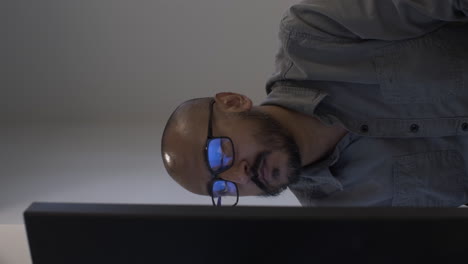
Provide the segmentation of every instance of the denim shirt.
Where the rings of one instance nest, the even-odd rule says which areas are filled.
[[[276,58],[276,71],[267,81],[266,87],[268,98],[261,105],[276,105],[314,116],[327,125],[339,124],[349,131],[328,158],[303,168],[300,183],[289,187],[304,206],[458,206],[468,202],[468,177],[467,173],[468,155],[468,23],[468,0],[453,1],[443,0],[412,1],[408,0],[378,1],[362,0],[348,1],[336,0],[316,1],[309,0],[292,6],[281,19],[279,36],[281,45]]]

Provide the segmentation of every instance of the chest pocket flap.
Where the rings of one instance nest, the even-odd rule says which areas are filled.
[[[457,207],[467,202],[468,198],[467,177],[464,160],[460,153],[454,150],[444,150],[442,151],[428,152],[396,157],[393,166],[394,194],[392,205],[397,206],[443,207]]]

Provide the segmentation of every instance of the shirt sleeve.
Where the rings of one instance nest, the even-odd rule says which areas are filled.
[[[448,23],[468,23],[468,0],[346,0],[306,0],[290,7],[282,18],[282,26],[288,31],[300,31],[319,38],[341,38],[358,40],[369,39],[392,41],[418,37],[435,30]]]

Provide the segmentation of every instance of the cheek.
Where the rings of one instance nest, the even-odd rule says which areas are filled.
[[[239,196],[257,196],[263,193],[254,183],[250,181],[248,184],[240,186],[239,184],[238,186],[239,192]]]
[[[271,163],[273,167],[278,166],[282,166],[288,163],[288,160],[289,158],[287,154],[283,152],[279,151],[273,151],[268,158],[268,162],[272,162]]]
[[[233,141],[235,156],[235,160],[234,162],[238,161],[245,160],[250,164],[255,161],[255,160],[260,152],[265,151],[265,147],[261,146],[254,138],[245,136],[247,137],[244,138],[240,137],[231,137],[232,142]]]

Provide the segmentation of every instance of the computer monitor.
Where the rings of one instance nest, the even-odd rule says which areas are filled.
[[[466,259],[468,251],[468,209],[451,208],[306,208],[294,207],[228,207],[156,205],[54,203],[34,203],[24,212],[24,217],[33,264],[146,263],[190,264],[233,263],[399,263],[412,259],[418,262],[440,260],[444,263],[451,259]]]

